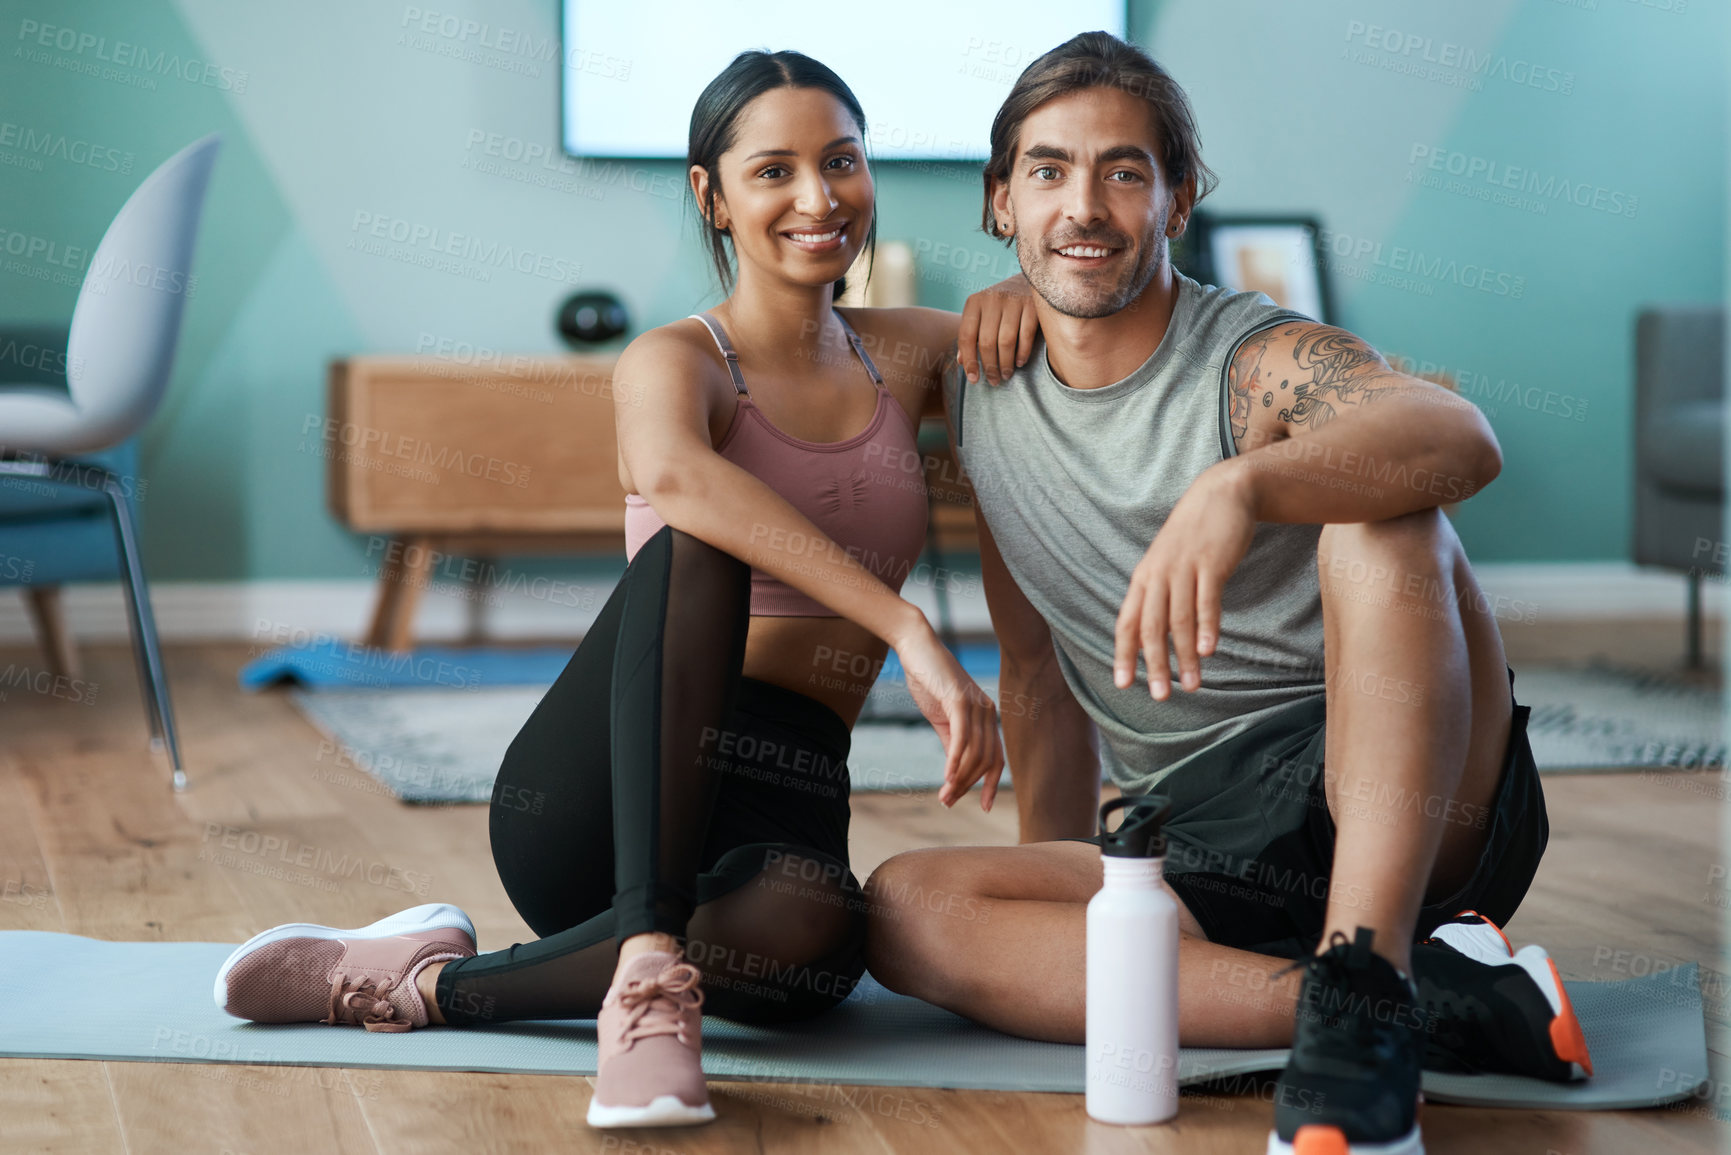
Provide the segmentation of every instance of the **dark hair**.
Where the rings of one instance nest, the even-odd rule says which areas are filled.
[[[714,225],[714,202],[720,183],[717,161],[735,142],[737,119],[748,104],[763,93],[785,86],[821,90],[836,98],[856,121],[860,131],[863,151],[868,122],[856,97],[835,72],[817,60],[791,50],[772,52],[754,51],[741,52],[702,92],[694,107],[689,127],[687,164],[704,168],[709,176],[707,203],[698,206],[700,226],[706,234],[712,263],[724,290],[731,289],[734,271],[729,251],[730,233]],[[863,250],[870,255],[875,249],[877,220],[875,211]],[[833,297],[839,297],[846,286],[844,277],[834,282]]]
[[[1141,49],[1101,30],[1080,34],[1034,60],[1018,78],[994,119],[990,139],[990,156],[984,169],[983,230],[994,237],[999,235],[991,200],[996,181],[1008,181],[1023,122],[1039,107],[1056,98],[1091,87],[1113,87],[1145,101],[1154,112],[1162,164],[1168,180],[1176,189],[1194,176],[1199,187],[1194,202],[1199,203],[1218,185],[1217,175],[1202,162],[1198,129],[1186,94],[1166,70]]]

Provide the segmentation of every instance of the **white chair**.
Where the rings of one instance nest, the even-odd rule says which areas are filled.
[[[77,456],[112,447],[135,434],[154,414],[168,386],[190,282],[192,260],[207,184],[221,141],[214,133],[182,149],[149,175],[121,208],[90,260],[72,316],[66,359],[66,391],[30,385],[0,390],[0,476],[50,481],[105,494],[113,513],[133,638],[151,731],[151,749],[167,749],[176,791],[186,784],[157,637],[124,478]]]

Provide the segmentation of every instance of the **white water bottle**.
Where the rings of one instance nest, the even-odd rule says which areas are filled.
[[[1111,800],[1101,810],[1103,887],[1088,904],[1086,923],[1086,1111],[1092,1118],[1107,1123],[1133,1125],[1159,1123],[1172,1118],[1178,1110],[1178,918],[1176,902],[1161,884],[1165,845],[1162,827],[1171,807],[1163,796],[1133,796]],[[1107,816],[1120,807],[1127,812],[1118,829],[1106,832]]]

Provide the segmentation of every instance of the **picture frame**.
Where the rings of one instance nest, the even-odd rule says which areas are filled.
[[[1259,290],[1280,306],[1300,312],[1323,324],[1334,324],[1333,309],[1325,262],[1320,253],[1322,229],[1318,218],[1298,215],[1217,215],[1194,212],[1184,235],[1173,246],[1174,267],[1201,282],[1240,291]]]

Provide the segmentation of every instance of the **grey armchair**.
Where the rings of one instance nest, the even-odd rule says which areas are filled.
[[[1633,548],[1635,564],[1661,566],[1682,571],[1688,576],[1687,654],[1690,667],[1701,665],[1701,577],[1724,575],[1731,560],[1731,547],[1724,529],[1725,482],[1724,459],[1726,309],[1720,305],[1655,306],[1637,314],[1635,337],[1636,383],[1635,394]]]

